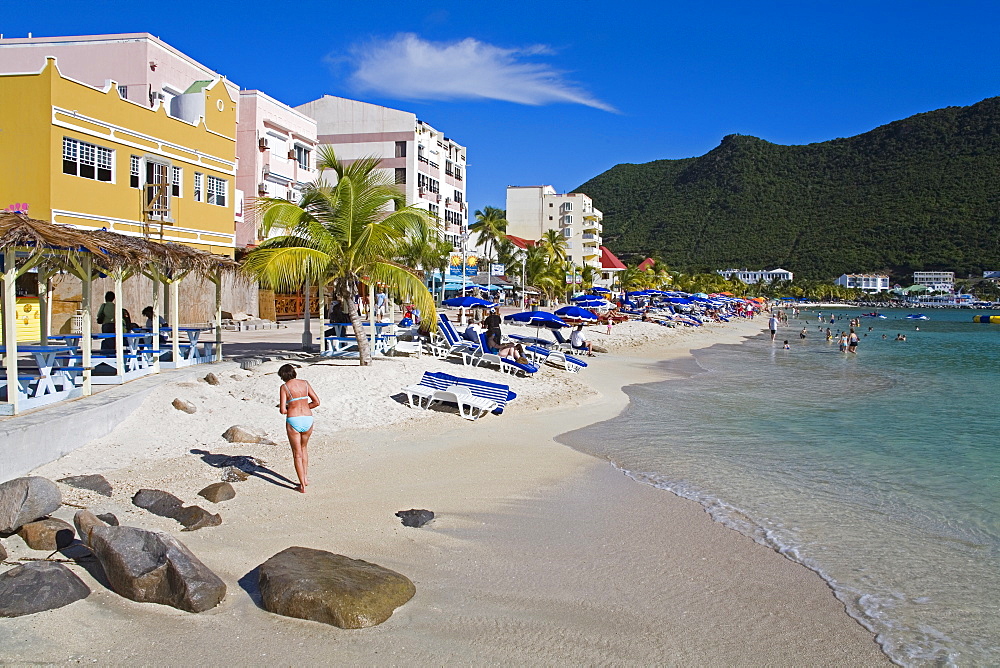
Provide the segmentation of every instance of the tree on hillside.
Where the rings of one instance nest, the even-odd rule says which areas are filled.
[[[358,341],[360,364],[365,367],[371,363],[371,350],[355,300],[361,283],[382,283],[392,297],[409,298],[432,322],[435,317],[434,301],[416,272],[394,260],[407,239],[427,234],[423,229],[430,224],[426,212],[406,204],[405,197],[383,170],[379,170],[379,159],[372,157],[359,159],[349,164],[340,162],[330,146],[318,149],[319,179],[306,187],[298,204],[278,199],[263,198],[256,203],[263,214],[261,236],[266,237],[276,228],[286,233],[269,239],[248,254],[244,261],[245,270],[265,286],[279,290],[296,290],[305,283],[331,282],[335,294],[345,307]],[[324,179],[328,170],[334,173],[336,179],[332,184]]]

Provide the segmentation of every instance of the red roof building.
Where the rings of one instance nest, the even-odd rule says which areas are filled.
[[[524,249],[535,246],[538,242],[533,240],[526,239],[519,237],[511,235],[506,235],[506,238],[519,248]]]
[[[602,246],[600,247],[601,253],[602,270],[623,270],[627,268],[607,247]]]
[[[651,268],[655,265],[655,260],[651,258],[645,258],[638,266],[639,271],[644,271]]]

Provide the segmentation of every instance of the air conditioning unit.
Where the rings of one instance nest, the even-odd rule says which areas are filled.
[[[263,182],[262,182],[258,184],[258,193],[261,195],[266,195],[267,193],[267,184]]]
[[[264,176],[268,176],[270,174],[270,170],[269,165],[264,164],[263,168],[263,172]]]
[[[294,149],[290,150],[289,149],[287,156],[289,160],[293,160],[297,157],[296,156]]]
[[[436,202],[440,203],[441,201],[441,196],[442,195],[438,194],[436,196]]]
[[[262,151],[267,150],[269,147],[269,143],[267,138],[262,136],[259,140],[259,149]]]
[[[286,191],[286,199],[290,201],[295,201],[295,191],[290,189]]]
[[[445,204],[448,205],[449,205],[452,203],[452,199],[450,198],[446,198],[445,200]]]
[[[426,194],[426,188],[422,187],[418,189],[418,192],[419,196],[425,196]]]

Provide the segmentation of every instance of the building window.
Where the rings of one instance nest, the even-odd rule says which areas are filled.
[[[572,228],[568,227],[567,227],[563,229],[563,231],[564,237],[568,238],[573,236],[573,232]]]
[[[395,183],[398,185],[406,185],[406,168],[395,168]]]
[[[463,195],[462,191],[458,190],[454,190],[454,197],[453,199],[455,203],[462,204],[463,202]]]
[[[173,197],[181,197],[181,182],[182,172],[181,168],[175,166],[171,168],[171,193]]]
[[[406,141],[395,141],[395,158],[405,158],[407,155],[407,150]]]
[[[454,163],[450,160],[446,160],[445,167],[445,172],[447,175],[454,176]]]
[[[418,174],[418,188],[424,189],[428,192],[438,194],[439,192],[439,181],[431,178],[423,174]]]
[[[295,145],[295,158],[300,168],[307,170],[311,170],[310,156],[311,158],[311,151],[305,147],[299,145]]]
[[[130,187],[135,188],[140,188],[141,161],[140,156],[132,155],[130,157]]]
[[[127,89],[127,85],[118,85],[117,88],[119,94],[122,99],[128,99]]]
[[[147,216],[151,219],[165,221],[170,220],[171,206],[171,188],[168,179],[169,165],[147,159],[146,164],[145,196]]]
[[[63,173],[100,181],[111,182],[113,171],[113,156],[114,152],[110,149],[66,137],[63,138]]]
[[[455,164],[454,169],[454,177],[458,180],[463,180],[462,167]]]
[[[435,217],[436,219],[440,219],[440,206],[433,204],[429,204],[428,209],[431,215]]]
[[[457,226],[461,226],[463,222],[463,217],[460,213],[451,211],[446,209],[445,212],[445,223],[452,224]]]
[[[199,202],[204,201],[202,200],[203,184],[203,174],[195,171],[194,176],[194,201]]]
[[[228,182],[224,179],[219,178],[208,174],[207,179],[207,203],[226,207],[227,191]]]

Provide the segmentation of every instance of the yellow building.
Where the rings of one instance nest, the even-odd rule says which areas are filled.
[[[221,79],[195,82],[172,103],[173,117],[161,103],[151,107],[123,98],[121,88],[113,81],[99,89],[63,76],[51,57],[39,73],[0,74],[0,208],[26,209],[29,216],[82,228],[106,229],[123,234],[183,243],[210,252],[233,256],[235,243],[234,210],[235,198],[237,102]]]

